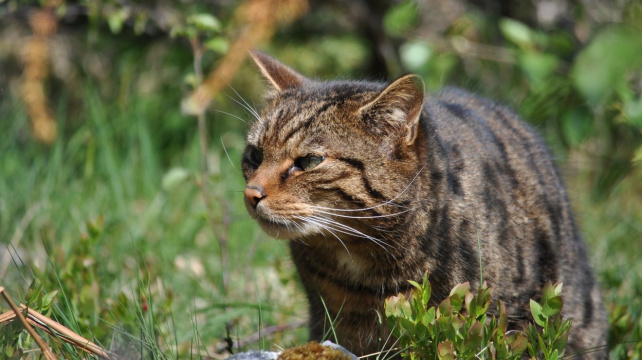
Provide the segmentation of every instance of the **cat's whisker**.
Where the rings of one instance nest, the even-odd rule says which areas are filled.
[[[221,113],[232,117],[237,119],[243,122],[244,123],[248,123],[244,119],[238,116],[231,113],[226,112],[221,110],[216,110],[216,109],[212,111],[216,112]]]
[[[316,221],[311,218],[302,216],[297,216],[297,218],[304,221],[318,226],[329,232],[331,234],[340,242],[348,254],[351,259],[352,259],[351,253],[341,238],[332,231],[333,230],[338,231],[337,229],[331,228],[330,227]]]
[[[252,108],[239,101],[233,97],[228,94],[226,94],[229,98],[244,109],[249,113],[258,121],[262,124],[262,120],[260,118],[259,114]],[[241,98],[243,102],[246,101]]]
[[[239,170],[236,167],[230,156],[222,139],[222,137],[220,137],[220,140],[225,153],[227,158],[232,166],[234,170],[237,174],[240,174]]]
[[[255,106],[250,105],[247,100],[240,95],[234,88],[230,86],[232,89],[241,100],[246,105],[248,110],[252,112],[257,119],[258,120],[260,121],[260,116],[258,112],[255,108]]]
[[[328,226],[333,226],[332,228],[337,231],[345,234],[359,237],[367,239],[371,241],[377,245],[390,254],[390,253],[386,246],[392,248],[392,246],[383,241],[379,239],[366,234],[347,225],[341,223],[332,219],[320,216],[312,216],[311,218]]]
[[[333,212],[321,210],[322,209],[329,209],[321,207],[314,206],[310,206],[310,208],[315,209],[319,213],[330,215],[343,218],[358,219],[368,219],[383,218],[396,216],[404,214],[411,211],[416,208],[411,208],[406,210],[394,213],[388,214],[379,215],[363,216],[356,216],[337,214]],[[330,209],[333,211],[341,211],[341,209]]]
[[[229,95],[226,94],[228,97],[244,108],[248,111],[261,123],[263,123],[262,122],[258,113],[234,88],[229,84],[227,84],[230,88],[243,103],[241,103]]]

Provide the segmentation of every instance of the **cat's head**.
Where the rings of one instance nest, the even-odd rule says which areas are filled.
[[[423,83],[419,77],[412,75],[403,76],[388,85],[368,82],[350,81],[321,82],[308,79],[265,54],[254,51],[252,57],[272,88],[266,99],[266,105],[249,132],[242,162],[243,173],[248,185],[244,191],[247,210],[269,235],[283,239],[306,238],[321,234],[343,238],[365,237],[364,224],[388,216],[399,209],[397,204],[404,196],[404,191],[417,173],[417,155],[415,150],[424,98]]]

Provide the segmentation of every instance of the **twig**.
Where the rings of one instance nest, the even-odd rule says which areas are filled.
[[[33,328],[25,318],[18,307],[15,304],[4,290],[4,287],[0,286],[0,292],[5,299],[8,304],[16,315],[27,331],[32,337],[36,342],[44,354],[46,359],[51,360],[55,360],[56,358],[42,339]]]
[[[216,68],[209,75],[187,98],[183,99],[181,106],[184,113],[195,115],[204,112],[214,97],[229,83],[251,49],[264,39],[270,38],[279,23],[287,23],[299,17],[308,10],[308,0],[246,0],[235,12],[235,16],[243,25],[239,35],[231,45],[229,49]]]
[[[229,280],[229,261],[227,236],[225,232],[217,231],[217,225],[211,214],[213,209],[207,179],[209,174],[207,136],[206,120],[204,112],[198,112],[197,117],[201,156],[201,177],[200,186],[207,212],[207,219],[219,243],[222,272],[222,283],[223,281],[222,293],[224,297],[227,295]],[[190,42],[194,56],[194,62],[193,64],[198,83],[201,84],[203,79],[202,61],[203,49],[202,45],[197,37],[192,37]]]
[[[109,354],[99,346],[72,331],[66,327],[55,321],[22,304],[17,311],[10,311],[0,314],[0,324],[11,320],[22,315],[22,311],[26,311],[26,321],[32,326],[37,327],[46,332],[50,335],[75,346],[85,351],[106,359],[121,358],[114,354]]]

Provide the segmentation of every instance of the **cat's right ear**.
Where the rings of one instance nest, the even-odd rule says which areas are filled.
[[[268,81],[269,81],[276,91],[280,92],[288,88],[297,88],[303,85],[306,80],[306,78],[295,71],[266,54],[258,51],[252,51],[250,54],[254,61]]]
[[[419,121],[423,107],[424,97],[424,83],[420,76],[411,74],[400,77],[390,84],[373,99],[361,107],[359,111],[362,116],[370,121],[372,126],[382,126],[390,131],[401,135],[407,145],[412,145],[417,137]]]

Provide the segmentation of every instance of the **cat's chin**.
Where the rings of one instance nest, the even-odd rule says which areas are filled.
[[[284,240],[290,240],[307,236],[311,235],[317,231],[307,226],[299,224],[289,224],[271,221],[266,220],[258,217],[256,219],[263,231],[267,233],[271,237]]]
[[[273,238],[285,240],[290,240],[298,238],[309,235],[311,235],[307,232],[296,229],[289,228],[285,226],[281,225],[269,224],[264,224],[260,222],[262,230]]]

